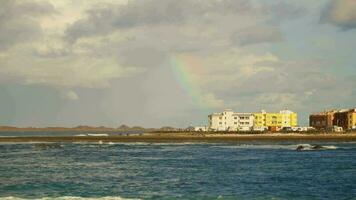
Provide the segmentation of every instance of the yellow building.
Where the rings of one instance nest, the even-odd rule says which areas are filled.
[[[349,110],[349,111],[347,115],[348,120],[347,124],[347,128],[350,129],[356,129],[356,109],[353,109]]]
[[[259,127],[269,128],[276,127],[274,128],[292,127],[296,127],[297,125],[297,113],[287,110],[283,110],[278,113],[268,113],[262,110],[260,113],[254,113],[255,120],[254,121],[254,127],[258,128]]]

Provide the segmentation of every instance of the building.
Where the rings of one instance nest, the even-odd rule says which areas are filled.
[[[331,111],[326,111],[319,113],[311,114],[309,117],[309,125],[319,130],[330,130],[332,129],[334,125],[333,120],[334,122],[334,115],[336,111],[334,110],[329,110]]]
[[[341,127],[345,130],[350,129],[352,129],[356,128],[356,109],[344,109],[337,112],[336,111],[334,115],[333,124],[336,126]]]
[[[348,110],[344,109],[342,110],[340,110],[334,113],[333,121],[333,125],[338,127],[342,127],[344,130],[348,129]]]
[[[251,131],[254,123],[254,115],[251,113],[236,113],[234,112],[230,109],[226,109],[221,113],[214,113],[208,116],[209,122],[209,129],[213,131]]]
[[[267,129],[274,131],[277,131],[285,127],[293,127],[297,126],[297,113],[293,112],[289,110],[282,110],[278,113],[267,113],[267,112],[263,110],[259,113],[254,113],[254,129],[259,130],[262,128]]]
[[[356,129],[356,108],[352,109],[350,109],[348,113],[348,120],[349,118],[348,127],[346,128],[351,129]]]
[[[199,132],[204,132],[208,130],[208,127],[204,126],[195,126],[194,129],[194,131]]]
[[[352,109],[348,109],[334,110],[326,111],[319,113],[315,114],[311,114],[309,117],[309,125],[319,130],[334,130],[335,127],[340,127],[345,130],[350,129],[355,129],[356,127],[356,109],[354,108]]]
[[[214,113],[208,116],[209,120],[209,129],[213,131],[249,131],[253,130],[258,131],[262,131],[268,129],[273,131],[277,131],[285,127],[293,127],[297,126],[297,114],[289,110],[282,110],[278,113],[269,113],[262,111],[259,113],[235,113],[230,109],[226,109],[221,113]]]

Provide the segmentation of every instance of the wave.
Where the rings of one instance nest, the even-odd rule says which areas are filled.
[[[17,144],[25,145],[40,144],[52,144],[57,143],[59,142],[55,142],[39,141],[27,141],[29,142],[25,141],[27,142],[21,141],[16,141],[12,142],[14,141],[9,142],[5,141],[7,142],[2,142],[1,141],[0,146],[3,145],[19,145]]]
[[[100,140],[96,142],[81,141],[71,142],[73,144],[95,144],[114,145],[133,146],[178,146],[197,145],[204,145],[206,144],[213,145],[214,143],[198,142],[171,142],[173,143],[168,142],[164,143],[148,142],[126,142],[104,141]],[[218,144],[219,143],[215,143],[217,146]]]
[[[303,144],[298,144],[296,148],[294,148],[301,151],[305,151],[322,150],[333,150],[338,149],[338,147],[333,145],[319,145]]]
[[[74,136],[86,136],[101,137],[108,137],[109,135],[110,134],[100,133],[89,133],[85,134],[78,134]]]
[[[86,197],[68,196],[65,196],[61,197],[47,197],[35,198],[38,200],[140,200],[137,198],[124,198],[119,196],[115,196],[97,197]],[[0,197],[0,200],[31,200],[34,198],[23,198],[10,196],[8,197]]]
[[[217,148],[236,149],[280,149],[291,150],[295,150],[299,147],[304,147],[300,150],[306,151],[317,150],[334,150],[339,148],[339,147],[332,145],[322,145],[302,144],[287,144],[283,145],[277,144],[242,144],[240,145],[218,146],[210,146],[213,148]]]
[[[90,133],[86,135],[91,136],[95,136],[95,137],[99,136],[100,137],[105,136],[106,137],[110,135],[108,134],[92,134]]]
[[[264,144],[242,144],[240,145],[218,146],[210,146],[213,148],[218,148],[235,149],[294,149],[298,146],[296,145],[280,145],[270,144],[272,145]]]

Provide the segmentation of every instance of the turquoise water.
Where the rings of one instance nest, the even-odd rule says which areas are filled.
[[[134,143],[129,144],[117,143],[98,144],[94,143],[63,143],[46,146],[36,143],[29,144],[14,143],[0,144],[0,199],[174,199],[356,199],[356,143],[317,143],[328,146],[328,150],[295,152],[297,143],[266,143],[211,144],[203,143],[162,144]]]

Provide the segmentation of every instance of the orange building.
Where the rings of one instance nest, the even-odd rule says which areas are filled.
[[[329,129],[333,127],[334,114],[336,111],[334,110],[330,110],[332,111],[326,111],[321,113],[311,114],[309,117],[309,125],[315,128],[320,130],[324,130]]]
[[[341,110],[335,113],[333,121],[333,123],[336,127],[337,126],[341,127],[346,130],[347,129],[352,129],[356,128],[356,109],[348,109],[346,110]]]
[[[345,130],[350,129],[356,129],[356,110],[355,108],[353,109],[333,110],[323,112],[309,115],[309,125],[319,130],[331,130],[333,126],[336,126],[341,127]]]

